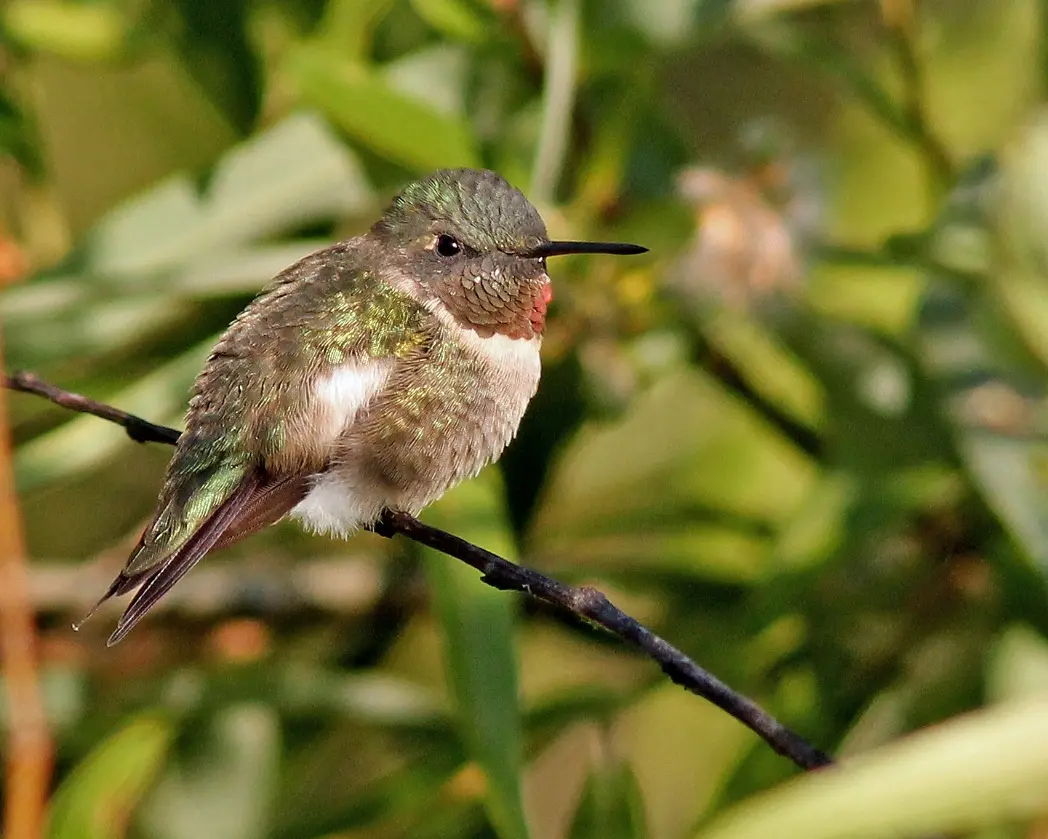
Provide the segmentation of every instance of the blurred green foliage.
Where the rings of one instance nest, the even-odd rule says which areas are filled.
[[[20,396],[10,400],[41,632],[44,686],[60,762],[49,822],[53,837],[637,837],[874,837],[948,832],[987,839],[1042,836],[1048,816],[1048,402],[1048,113],[1042,108],[1048,57],[1048,3],[1030,0],[287,0],[8,0],[0,3],[0,283],[6,362],[157,421],[178,423],[188,388],[216,334],[274,273],[320,244],[363,231],[400,184],[437,166],[489,165],[526,190],[557,237],[635,240],[653,251],[641,260],[578,258],[558,263],[541,390],[500,465],[429,510],[433,523],[567,581],[592,583],[731,684],[850,765],[842,773],[788,780],[797,771],[724,714],[667,683],[655,669],[593,631],[484,586],[450,559],[364,534],[342,544],[282,525],[208,561],[177,588],[168,607],[113,651],[104,649],[110,611],[73,636],[67,626],[103,589],[150,511],[167,451],[132,445],[119,429]],[[978,714],[895,743],[909,733],[977,709]]]

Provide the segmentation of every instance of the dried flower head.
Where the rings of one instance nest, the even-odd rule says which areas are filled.
[[[711,299],[742,307],[776,292],[794,292],[804,275],[807,250],[820,224],[820,198],[810,167],[797,158],[772,154],[764,142],[749,150],[751,161],[739,175],[709,166],[686,169],[677,181],[680,195],[695,211],[696,232],[685,253],[671,284],[691,296]]]

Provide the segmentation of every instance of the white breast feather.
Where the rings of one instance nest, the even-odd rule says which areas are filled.
[[[532,374],[537,376],[540,366],[540,339],[511,338],[500,333],[482,339],[474,330],[460,329],[459,335],[462,342],[480,357],[492,362],[496,367],[506,371],[518,371],[522,374]]]
[[[358,415],[384,388],[394,365],[392,358],[343,364],[318,377],[313,390],[316,433],[334,442]],[[362,525],[370,523],[382,509],[380,500],[368,497],[369,493],[356,491],[327,473],[319,478],[303,500],[292,510],[291,515],[299,519],[311,530],[346,535]]]
[[[343,364],[320,376],[315,383],[313,393],[316,416],[315,432],[334,441],[355,420],[359,412],[367,406],[383,389],[393,368],[393,362],[390,358]]]

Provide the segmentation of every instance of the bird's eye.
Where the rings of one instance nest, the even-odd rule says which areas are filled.
[[[446,234],[442,234],[437,237],[435,249],[437,254],[443,257],[449,258],[458,255],[462,249],[460,243],[452,236]]]

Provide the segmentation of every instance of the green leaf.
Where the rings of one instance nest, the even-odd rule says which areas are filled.
[[[323,17],[315,32],[316,37],[338,53],[352,60],[363,60],[368,55],[374,29],[386,15],[394,4],[392,0],[328,0]]]
[[[155,293],[107,297],[101,300],[88,277],[69,279],[59,278],[54,282],[31,283],[18,287],[3,299],[0,310],[5,316],[6,336],[10,344],[9,363],[20,368],[35,369],[49,362],[74,358],[90,358],[149,338],[188,314],[185,302]]]
[[[441,793],[461,765],[462,755],[454,745],[425,741],[412,744],[411,755],[414,760],[391,772],[383,772],[382,777],[371,780],[341,803],[328,808],[316,805],[313,801],[317,793],[317,779],[311,775],[302,780],[303,789],[297,791],[292,784],[292,793],[299,793],[294,800],[302,810],[298,813],[291,807],[282,807],[271,835],[276,839],[311,839],[331,835],[351,835],[356,832],[381,834],[385,825],[392,823],[402,827],[406,823],[430,823],[435,807],[446,813],[447,799],[441,799]],[[409,832],[397,831],[394,835],[413,835]]]
[[[57,357],[90,357],[130,344],[186,316],[184,307],[173,302],[171,297],[256,291],[280,270],[325,242],[306,240],[290,245],[249,248],[252,243],[292,228],[370,209],[374,201],[373,191],[358,162],[318,115],[300,112],[229,151],[217,164],[203,193],[191,177],[181,174],[116,207],[97,223],[63,269],[9,289],[0,298],[13,363],[34,367]]]
[[[643,798],[636,777],[628,765],[599,763],[587,779],[579,806],[575,815],[570,835],[571,839],[643,839],[646,835]]]
[[[992,205],[995,212],[996,232],[1008,258],[1028,269],[1044,269],[1048,263],[1048,249],[1045,245],[1043,232],[1048,221],[1048,202],[1044,192],[1045,166],[1048,162],[1048,110],[1040,108],[1028,125],[1021,131],[1001,160],[999,176],[994,183],[996,200]]]
[[[361,210],[371,205],[374,196],[357,162],[316,115],[301,112],[231,150],[216,167],[204,196],[199,194],[191,178],[179,176],[116,208],[90,234],[87,247],[88,265],[98,273],[125,275],[137,280],[142,272],[161,270],[186,263],[208,252],[248,243],[295,226]]]
[[[985,499],[1013,535],[1038,564],[1043,573],[1048,573],[1048,498],[1045,494],[1048,484],[1045,474],[1045,465],[1048,461],[1048,441],[1013,438],[987,430],[969,429],[964,432],[960,442],[961,449]]]
[[[467,0],[411,0],[411,4],[418,15],[435,29],[449,37],[475,43],[482,41],[487,34],[489,21],[482,17],[479,9]]]
[[[1008,356],[984,336],[989,310],[986,301],[936,277],[929,285],[920,311],[918,345],[924,367],[939,387],[953,430],[957,449],[983,499],[1043,575],[1048,574],[1048,499],[1044,465],[1048,460],[1048,439],[1029,430],[995,426],[991,417],[981,415],[980,404],[1022,404],[1023,398],[1011,381],[1014,375],[1007,365]]]
[[[773,16],[806,11],[815,8],[841,2],[841,0],[736,0],[732,5],[732,10],[741,23],[752,24]]]
[[[754,318],[724,307],[710,316],[704,324],[704,333],[712,346],[729,360],[754,391],[781,409],[788,416],[810,429],[817,430],[822,427],[826,409],[826,396],[822,386],[809,369]]]
[[[69,59],[81,61],[94,61],[114,59],[123,51],[128,25],[118,4],[105,2],[69,2],[65,0],[13,0],[2,7],[0,18],[4,31],[14,41],[26,49],[50,53]]]
[[[722,23],[737,4],[737,0],[633,0],[620,6],[630,24],[659,47],[671,48],[686,42],[700,19],[704,25],[712,29],[714,25]]]
[[[279,721],[272,709],[255,703],[226,706],[205,726],[193,727],[199,742],[189,744],[173,760],[143,809],[142,820],[150,835],[159,839],[254,839],[267,836],[278,776],[280,747]]]
[[[299,239],[289,243],[230,249],[204,255],[187,263],[175,274],[166,279],[166,286],[179,294],[201,299],[257,293],[264,282],[307,255],[330,245],[330,241],[322,239]]]
[[[295,115],[227,153],[215,168],[203,195],[189,176],[177,176],[116,207],[91,230],[78,255],[70,259],[65,270],[12,288],[0,296],[12,361],[32,368],[55,358],[98,355],[133,343],[185,317],[185,309],[175,297],[249,293],[258,290],[276,273],[327,242],[306,239],[289,245],[250,247],[251,243],[298,226],[370,209],[375,196],[360,166],[324,121],[312,113]]]
[[[408,728],[416,726],[434,728],[450,724],[448,710],[430,689],[388,673],[365,672],[348,675],[300,665],[292,667],[266,681],[267,692],[283,713],[333,713],[373,725]]]
[[[521,726],[514,645],[514,598],[484,585],[474,570],[440,553],[426,550],[428,575],[443,629],[446,669],[456,703],[460,731],[473,758],[485,773],[487,784],[486,805],[491,819],[501,839],[524,839],[528,835],[521,798],[520,779],[522,768]],[[508,558],[513,558],[515,552],[503,506],[502,491],[497,472],[490,468],[480,477],[457,487],[426,513],[427,521]]]
[[[866,839],[911,837],[965,832],[1043,813],[1048,806],[1048,702],[1043,700],[1000,707],[959,718],[849,762],[840,767],[812,773],[738,805],[697,835],[701,839]]]
[[[68,776],[55,794],[50,807],[47,835],[50,839],[106,839],[124,836],[131,812],[150,786],[167,753],[174,734],[171,722],[157,715],[144,715],[135,719],[92,751]]]
[[[0,90],[0,160],[5,155],[9,155],[35,177],[41,176],[44,171],[44,163],[40,152],[41,142],[31,122],[20,108],[4,91]]]
[[[530,532],[532,550],[547,563],[563,562],[566,569],[614,566],[678,571],[727,582],[754,581],[769,568],[770,546],[768,531],[789,521],[808,495],[818,474],[813,462],[766,423],[741,400],[729,395],[712,377],[695,369],[668,376],[636,399],[619,421],[583,429],[559,460],[545,488],[543,501]]]
[[[976,230],[990,240],[986,248],[994,258],[984,272],[993,278],[993,285],[1008,316],[1008,331],[1039,359],[1041,365],[1048,366],[1048,294],[1045,289],[1045,277],[1048,272],[1048,250],[1045,246],[1043,231],[1048,219],[1048,201],[1045,197],[1045,166],[1048,162],[1048,111],[1041,109],[1032,123],[1021,132],[1002,159],[998,170],[989,169],[982,181],[965,191],[982,200],[974,205]]]
[[[456,166],[478,166],[479,158],[467,125],[460,119],[442,114],[424,102],[398,92],[379,74],[363,66],[345,61],[337,54],[314,45],[293,49],[283,68],[297,88],[304,101],[322,110],[329,119],[353,138],[392,160],[419,171]]]
[[[415,51],[384,65],[383,76],[390,85],[401,93],[425,102],[436,111],[450,118],[459,118],[466,110],[465,96],[470,65],[470,57],[466,49],[457,45],[440,44]],[[441,78],[442,84],[435,88],[432,83],[433,78]]]
[[[989,655],[987,665],[987,694],[993,699],[1000,701],[1042,697],[1048,694],[1048,644],[1044,637],[1026,626],[1017,624],[1009,627],[1004,631]]]
[[[247,32],[247,4],[242,0],[224,0],[216,3],[211,0],[180,0],[175,4],[180,18],[171,28],[174,43],[189,73],[216,107],[243,133],[249,132],[257,117],[261,103],[262,80],[257,61],[252,51]]]

